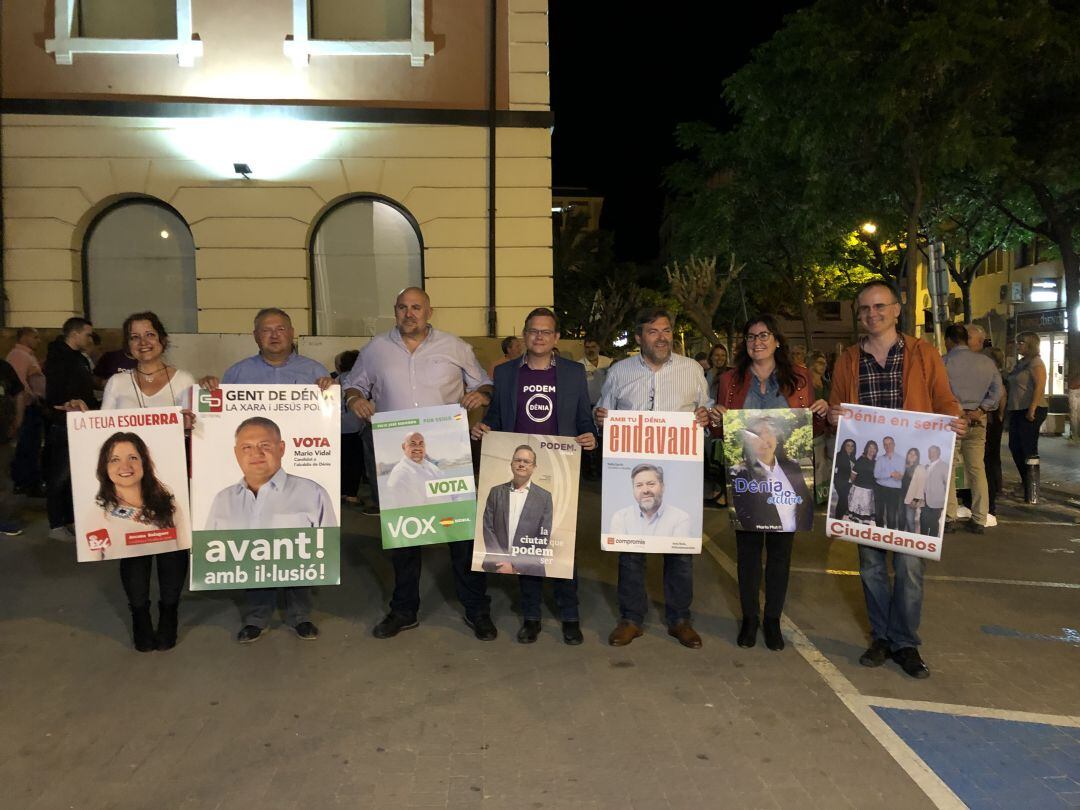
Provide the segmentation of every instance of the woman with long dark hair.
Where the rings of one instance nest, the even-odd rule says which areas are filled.
[[[774,316],[763,314],[750,319],[742,330],[743,341],[737,350],[734,367],[719,375],[713,419],[721,425],[723,413],[732,409],[809,408],[816,416],[825,417],[829,405],[823,400],[814,398],[813,386],[807,370],[795,366],[790,358],[787,341]],[[743,615],[737,641],[741,647],[754,647],[760,623],[759,591],[761,583],[763,548],[767,553],[765,572],[766,597],[763,628],[766,646],[775,651],[785,647],[779,624],[787,591],[794,531],[748,531],[736,530],[737,560],[740,601]]]
[[[854,464],[856,460],[857,448],[856,442],[849,438],[844,441],[836,458],[833,475],[833,482],[837,497],[837,501],[833,515],[836,519],[846,519],[849,508],[849,495],[852,483],[851,477]]]
[[[874,473],[875,461],[879,449],[876,441],[870,440],[865,443],[862,453],[853,465],[850,476],[851,484],[848,500],[848,512],[852,520],[863,523],[871,523],[875,521],[876,507],[874,492],[875,480]]]

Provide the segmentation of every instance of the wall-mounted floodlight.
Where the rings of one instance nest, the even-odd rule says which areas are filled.
[[[240,175],[245,179],[250,180],[250,175],[253,171],[247,163],[233,163],[234,172]]]

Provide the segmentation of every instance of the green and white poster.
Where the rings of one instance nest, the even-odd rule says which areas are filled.
[[[330,585],[340,584],[340,389],[334,385],[324,392],[314,385],[223,385],[213,390],[197,388],[192,392],[196,419],[192,437],[192,539],[191,590]]]
[[[466,412],[458,404],[376,413],[371,420],[381,511],[380,518],[383,547],[387,549],[473,539],[475,531],[476,494]]]

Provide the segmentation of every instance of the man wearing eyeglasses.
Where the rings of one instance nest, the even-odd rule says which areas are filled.
[[[520,361],[510,361],[496,367],[492,401],[483,420],[472,429],[473,438],[479,440],[485,432],[503,430],[528,434],[572,436],[583,450],[592,450],[598,445],[591,413],[585,369],[580,363],[556,360],[555,348],[560,336],[558,320],[554,312],[547,308],[535,308],[526,318],[523,334],[526,350]],[[522,644],[535,642],[540,631],[541,607],[544,577],[521,573],[518,578],[521,591],[523,623],[517,637]],[[552,578],[555,600],[559,610],[565,644],[576,645],[581,643],[576,571],[572,579]]]
[[[900,301],[894,289],[881,279],[865,283],[857,296],[857,316],[866,334],[856,345],[847,348],[836,360],[830,396],[829,422],[836,426],[844,403],[914,411],[958,417],[964,412],[952,391],[941,355],[929,342],[899,332]],[[924,558],[892,551],[895,584],[890,582],[887,564],[888,551],[859,544],[860,570],[873,642],[858,660],[866,667],[879,667],[891,656],[911,678],[927,678],[930,674],[918,651],[920,640],[918,634],[923,598]],[[968,422],[957,417],[950,426],[962,438]]]
[[[227,369],[221,379],[211,376],[199,380],[201,386],[212,389],[221,384],[274,384],[279,385],[316,384],[325,389],[333,382],[326,368],[320,363],[295,352],[295,333],[289,314],[278,308],[264,308],[257,313],[254,320],[253,336],[259,350],[257,354],[236,363]],[[284,595],[287,621],[301,639],[312,640],[318,637],[318,628],[310,619],[315,590],[309,586],[278,588],[258,588],[246,590],[243,625],[236,638],[242,644],[256,641],[266,628],[276,606],[280,592]],[[272,511],[260,506],[260,517],[269,520]]]
[[[433,311],[428,293],[418,287],[402,289],[395,301],[395,328],[374,337],[360,351],[352,370],[341,380],[345,407],[362,420],[369,420],[377,410],[382,412],[459,403],[466,410],[487,406],[491,400],[491,380],[480,365],[470,344],[429,324]],[[390,549],[395,581],[388,614],[373,630],[375,638],[388,639],[402,631],[417,627],[420,602],[421,546]],[[497,638],[497,630],[491,619],[484,572],[472,572],[473,540],[448,543],[457,594],[465,610],[465,621],[478,640],[489,641]]]
[[[641,349],[640,355],[629,357],[614,364],[609,368],[595,415],[598,424],[602,424],[609,410],[646,410],[694,412],[700,425],[705,426],[709,423],[708,409],[713,405],[701,367],[695,360],[672,353],[673,321],[666,309],[650,308],[639,313],[634,337]],[[648,602],[645,584],[646,554],[622,551],[619,556],[618,598],[621,618],[607,640],[613,646],[625,646],[641,635]],[[694,649],[701,647],[701,638],[692,627],[690,611],[693,593],[692,570],[693,555],[684,554],[664,554],[665,615],[669,633],[684,646]]]

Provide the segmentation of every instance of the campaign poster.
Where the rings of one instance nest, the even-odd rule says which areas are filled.
[[[574,438],[504,432],[487,432],[483,437],[477,495],[476,525],[480,527],[474,546],[472,570],[568,579],[573,578],[581,449]]]
[[[340,584],[340,389],[333,385],[324,392],[315,385],[223,385],[213,390],[193,389],[196,419],[192,435],[192,494],[193,536],[190,590],[204,590],[329,585]]]
[[[811,411],[804,408],[727,410],[723,419],[724,451],[729,481],[728,503],[734,529],[761,532],[791,532],[812,530],[814,513],[814,442]]]
[[[601,525],[601,548],[606,551],[627,551],[651,553],[700,553],[702,540],[704,435],[692,412],[609,411],[604,424],[603,445],[604,462]]]
[[[379,496],[382,546],[387,549],[473,539],[475,530],[476,494],[466,412],[457,404],[376,413],[371,420]]]
[[[949,484],[951,480],[955,434],[950,428],[952,417],[922,413],[845,404],[838,424],[826,526],[828,536],[886,550],[893,550],[935,560],[940,559]]]
[[[68,412],[67,422],[78,562],[118,559],[187,549],[192,546],[183,419],[180,407]]]

